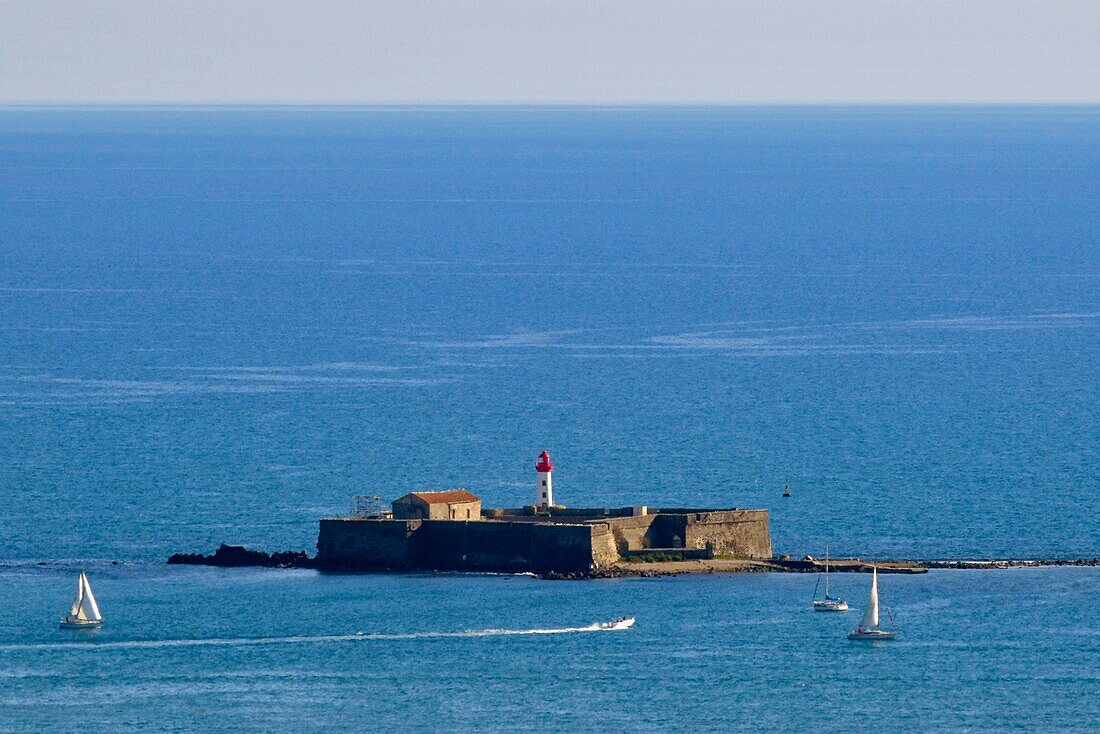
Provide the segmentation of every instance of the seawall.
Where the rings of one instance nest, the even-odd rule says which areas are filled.
[[[633,551],[645,549],[712,549],[714,555],[740,559],[767,560],[773,556],[770,536],[769,515],[766,510],[695,510],[675,508],[658,510],[653,514],[631,517],[615,518],[607,520],[620,551]]]
[[[763,510],[662,510],[652,514],[630,516],[527,518],[490,515],[496,519],[466,520],[414,520],[358,517],[322,519],[318,538],[316,567],[337,570],[452,570],[587,574],[603,571],[621,562],[629,552],[644,549],[705,551],[711,555],[750,560],[766,560],[772,557],[768,512]]]
[[[407,520],[342,518],[321,520],[318,542],[317,566],[324,569],[345,570],[416,569],[560,573],[587,573],[595,567],[612,564],[618,557],[610,530],[601,524],[526,523],[493,521]]]

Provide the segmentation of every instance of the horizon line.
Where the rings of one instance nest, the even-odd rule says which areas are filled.
[[[573,102],[277,102],[146,102],[130,101],[108,102],[14,102],[0,101],[0,111],[45,110],[234,110],[264,109],[273,110],[319,110],[342,111],[374,110],[387,111],[416,110],[444,110],[453,111],[494,109],[509,110],[543,110],[547,109],[580,110],[710,109],[714,110],[755,109],[924,109],[1017,109],[1100,108],[1100,100],[1092,101],[858,101],[836,102],[825,101],[739,102],[621,102],[599,103]]]

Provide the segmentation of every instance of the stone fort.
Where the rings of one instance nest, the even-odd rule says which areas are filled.
[[[337,570],[453,570],[585,574],[608,569],[631,558],[658,555],[684,559],[721,557],[766,560],[772,557],[768,511],[745,509],[653,508],[642,506],[619,508],[570,508],[553,503],[552,466],[548,453],[543,451],[536,466],[536,503],[516,509],[484,509],[479,498],[465,490],[410,493],[392,502],[392,512],[359,513],[354,516],[321,519],[317,560],[319,567]]]

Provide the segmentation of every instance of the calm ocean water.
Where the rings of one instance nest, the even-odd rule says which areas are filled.
[[[776,551],[895,557],[1075,557],[1100,555],[1100,109],[900,109],[742,110],[0,111],[0,731],[100,729],[324,730],[342,723],[427,729],[794,730],[1096,730],[1099,636],[1096,570],[1058,569],[884,577],[882,591],[906,633],[895,646],[853,648],[842,635],[854,618],[809,613],[810,577],[765,575],[567,584],[508,577],[384,577],[165,568],[166,555],[234,542],[267,549],[313,549],[318,516],[348,511],[353,494],[464,486],[492,505],[516,506],[530,499],[536,453],[554,453],[556,496],[567,505],[713,505],[769,508]],[[88,568],[109,624],[79,641],[55,631],[82,567]],[[446,636],[442,632],[576,628],[623,612],[639,616],[633,632]],[[861,607],[867,579],[846,575],[837,584]]]

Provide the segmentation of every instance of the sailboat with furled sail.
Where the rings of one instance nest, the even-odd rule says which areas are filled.
[[[74,600],[69,614],[62,618],[59,625],[63,629],[88,629],[97,628],[102,625],[103,619],[94,596],[89,582],[85,573],[81,571],[79,578],[77,595]]]
[[[867,607],[859,626],[848,634],[848,640],[890,640],[895,638],[897,634],[896,629],[881,629],[879,622],[879,604],[877,582],[877,567],[873,567],[872,584]]]
[[[825,612],[831,611],[840,612],[846,611],[850,608],[844,599],[837,597],[832,597],[829,593],[829,557],[828,546],[826,546],[825,565],[824,569],[825,591],[825,599],[817,599],[817,587],[815,586],[814,598],[812,604],[814,610]],[[819,584],[821,579],[819,575],[818,582]]]

